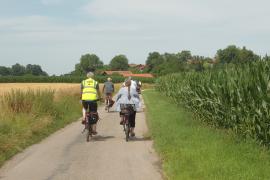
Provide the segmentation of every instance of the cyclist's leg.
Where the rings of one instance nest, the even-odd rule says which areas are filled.
[[[83,115],[82,123],[84,124],[86,120],[86,113],[88,110],[89,106],[87,102],[86,101],[82,101],[82,105],[83,107],[82,111]]]
[[[105,109],[106,111],[109,105],[109,100],[108,93],[105,93]]]
[[[120,117],[120,125],[123,125],[124,120],[124,116],[121,112],[119,113]]]
[[[134,111],[134,112],[130,114],[129,119],[129,121],[131,129],[131,136],[135,136],[134,129],[135,129],[135,125],[136,111]]]
[[[106,92],[105,104],[108,105],[108,94]]]
[[[112,93],[110,93],[109,96],[109,103],[110,107],[112,107],[114,103],[114,101],[112,99]]]
[[[109,98],[109,93],[106,93],[106,108],[110,107],[109,106],[109,101],[110,103]]]
[[[123,108],[123,104],[118,105],[120,106],[120,110],[119,114],[120,118],[120,125],[123,125],[124,120],[124,116],[123,111],[122,113],[124,106]]]

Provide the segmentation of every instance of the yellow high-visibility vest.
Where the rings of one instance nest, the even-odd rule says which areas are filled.
[[[83,90],[82,88],[82,100],[86,100],[93,101],[98,99],[97,95],[97,91],[96,87],[98,83],[98,82],[91,78],[87,79],[82,81]]]

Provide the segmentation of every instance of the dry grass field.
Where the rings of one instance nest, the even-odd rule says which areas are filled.
[[[79,102],[80,96],[80,84],[58,83],[0,83],[0,162],[0,166],[9,158],[26,147],[34,143],[39,141],[53,132],[78,119],[81,115],[81,106]]]
[[[64,83],[1,83],[0,86],[0,95],[4,94],[5,93],[9,92],[13,89],[14,90],[26,90],[24,91],[31,90],[53,90],[58,91],[66,89],[78,89],[79,92],[80,88],[80,84]]]
[[[73,89],[73,91],[79,90],[78,91],[79,93],[80,89],[80,85],[78,82],[77,84],[71,83],[0,83],[0,95],[5,94],[3,93],[9,92],[13,89],[14,90],[26,90],[24,91],[31,90],[51,90],[60,91]],[[147,89],[152,88],[155,86],[151,84],[143,84],[143,89]],[[117,92],[118,91],[121,85],[121,83],[117,83],[119,84],[115,84],[115,88]],[[100,90],[102,90],[103,86],[103,84],[100,84]]]

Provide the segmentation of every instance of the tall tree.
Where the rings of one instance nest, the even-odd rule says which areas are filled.
[[[85,72],[91,71],[95,71],[95,70],[103,67],[103,63],[97,55],[93,54],[84,54],[86,55],[82,55],[80,59],[80,66],[81,66],[80,68]],[[79,67],[76,68],[79,69]]]
[[[11,75],[11,68],[6,67],[2,66],[0,66],[0,75],[3,76]]]
[[[127,70],[129,68],[128,61],[127,57],[124,55],[118,55],[116,56],[111,60],[110,65],[111,69],[114,70]]]
[[[228,48],[218,50],[217,53],[217,60],[221,63],[236,63],[234,64],[244,63],[260,59],[260,57],[253,52],[254,51],[248,50],[244,47],[242,49],[235,46],[236,45],[231,45],[227,47]]]
[[[154,68],[156,68],[164,62],[164,59],[160,53],[156,52],[152,52],[150,53],[149,54],[147,58],[146,63],[146,64],[148,68],[149,73],[150,72],[153,71]]]
[[[12,75],[16,76],[20,76],[24,75],[26,71],[25,67],[17,63],[11,67]]]
[[[47,76],[47,73],[43,71],[40,65],[36,65],[28,64],[26,67],[26,74],[31,74],[35,76]]]
[[[188,60],[192,59],[192,55],[190,51],[186,50],[184,50],[182,51],[178,53],[177,52],[177,56],[179,60],[179,61],[183,62],[187,62]]]

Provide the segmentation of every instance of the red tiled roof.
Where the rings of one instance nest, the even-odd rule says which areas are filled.
[[[140,77],[151,78],[155,77],[151,74],[145,74],[147,73],[143,74],[123,74],[124,77],[130,77],[128,76],[135,77]]]
[[[104,72],[108,75],[111,75],[115,73],[118,74],[122,75],[127,74],[132,74],[132,72],[130,71],[106,71]]]

